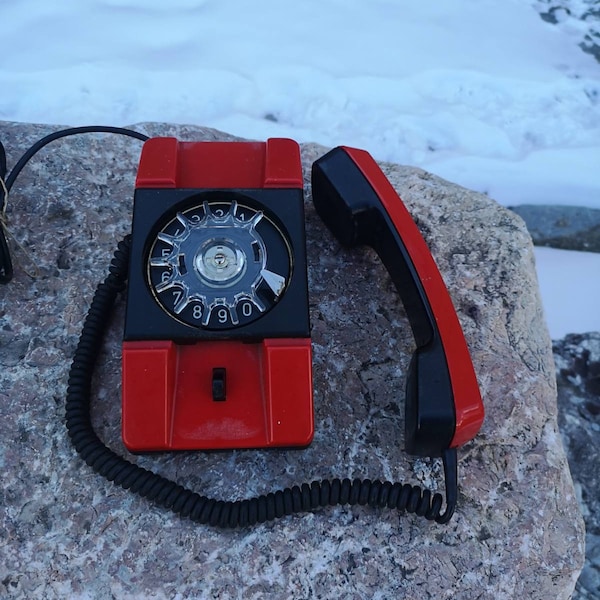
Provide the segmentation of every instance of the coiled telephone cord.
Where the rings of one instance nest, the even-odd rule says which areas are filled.
[[[441,494],[416,486],[369,479],[339,479],[316,481],[288,488],[247,500],[225,501],[208,498],[128,461],[111,450],[101,441],[93,429],[90,416],[91,382],[107,323],[117,297],[125,288],[128,272],[130,237],[128,236],[118,244],[107,277],[98,286],[86,318],[70,371],[66,402],[66,423],[69,435],[76,450],[90,467],[110,481],[179,515],[200,523],[227,528],[243,527],[297,513],[310,511],[325,506],[358,504],[404,511],[441,524],[447,523],[454,513],[458,497],[457,453],[455,448],[449,448],[442,455],[444,468],[446,509],[442,512],[444,500]],[[39,140],[21,157],[8,175],[4,147],[0,142],[0,247],[0,284],[7,284],[13,276],[12,262],[5,234],[5,214],[9,192],[17,177],[32,157],[49,143],[69,136],[88,133],[108,133],[128,136],[144,142],[148,137],[136,131],[115,127],[92,126],[66,129],[55,132]]]
[[[130,239],[128,235],[118,246],[106,278],[98,287],[86,318],[70,371],[66,402],[66,425],[74,447],[87,464],[110,481],[184,517],[200,523],[227,528],[243,527],[330,505],[358,504],[405,511],[442,524],[450,521],[457,502],[457,457],[455,448],[448,449],[442,456],[446,481],[446,510],[442,512],[443,496],[420,487],[386,481],[338,479],[314,481],[246,500],[225,501],[208,498],[148,470],[130,462],[106,447],[93,430],[90,415],[91,382],[104,331],[117,296],[124,290],[128,272]]]

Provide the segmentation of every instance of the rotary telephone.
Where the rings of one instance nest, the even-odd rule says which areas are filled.
[[[402,201],[373,158],[363,150],[339,146],[318,159],[312,166],[312,197],[317,212],[334,236],[345,246],[369,245],[378,253],[402,299],[417,346],[410,363],[405,400],[405,445],[410,454],[442,458],[446,484],[445,511],[441,494],[407,484],[355,479],[314,481],[243,501],[225,501],[208,498],[125,460],[104,445],[93,431],[89,415],[90,385],[106,322],[118,295],[127,290],[122,363],[122,431],[124,444],[131,452],[308,446],[314,434],[312,370],[304,223],[303,182],[299,148],[294,140],[273,138],[263,142],[185,142],[172,138],[150,138],[121,128],[93,127],[64,130],[42,139],[27,152],[6,178],[6,160],[0,161],[4,213],[8,193],[21,169],[40,148],[63,136],[89,132],[121,133],[144,141],[136,181],[131,235],[119,243],[107,277],[97,288],[70,371],[66,405],[67,428],[75,448],[92,468],[117,484],[193,520],[223,527],[244,526],[331,504],[359,504],[400,509],[444,524],[451,519],[457,500],[457,448],[476,436],[485,414],[470,355],[451,299],[425,242]],[[0,230],[0,276],[5,283],[13,274],[4,231]]]

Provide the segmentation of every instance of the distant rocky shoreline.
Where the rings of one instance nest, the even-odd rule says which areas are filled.
[[[556,248],[600,253],[600,210],[586,207],[557,205],[521,205],[509,208],[524,220],[535,245]]]

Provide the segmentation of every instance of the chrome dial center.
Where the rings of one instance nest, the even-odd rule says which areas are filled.
[[[209,285],[230,285],[239,279],[244,273],[246,265],[246,258],[240,247],[236,244],[228,240],[218,240],[209,240],[206,245],[199,250],[194,260],[194,266],[201,278]]]

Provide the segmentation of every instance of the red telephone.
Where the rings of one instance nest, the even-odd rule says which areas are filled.
[[[313,436],[311,361],[308,312],[301,162],[298,145],[290,139],[271,139],[266,142],[180,142],[173,138],[153,138],[144,144],[136,182],[128,295],[123,350],[123,439],[130,450],[205,449],[307,445]],[[312,195],[317,212],[342,244],[370,244],[382,258],[402,298],[418,345],[409,370],[406,401],[406,443],[409,453],[439,457],[446,448],[460,446],[477,434],[483,418],[483,407],[469,353],[450,297],[428,248],[400,198],[369,153],[340,146],[316,161],[312,170]]]
[[[173,138],[149,138],[136,132],[113,127],[86,127],[59,131],[39,141],[26,152],[7,177],[3,148],[0,143],[0,208],[23,166],[45,145],[61,137],[88,132],[118,133],[145,141],[137,176],[132,233],[119,244],[107,277],[97,288],[71,368],[66,403],[67,428],[75,448],[92,468],[115,483],[195,521],[226,527],[243,526],[331,504],[360,504],[404,510],[444,524],[451,519],[457,503],[457,448],[474,437],[483,423],[484,409],[469,353],[452,301],[426,244],[397,193],[368,152],[339,146],[316,161],[312,168],[312,193],[316,211],[343,245],[371,245],[380,256],[402,298],[417,346],[408,371],[406,397],[406,448],[412,454],[443,458],[446,486],[446,510],[442,511],[443,497],[415,486],[385,481],[339,479],[316,481],[243,501],[225,501],[207,498],[127,461],[105,446],[94,433],[89,415],[91,382],[104,328],[117,297],[128,285],[123,350],[123,439],[133,452],[189,449],[213,449],[309,445],[313,435],[312,376],[301,165],[298,145],[290,139],[271,139],[266,142],[180,142]],[[7,283],[13,274],[8,246],[0,227],[0,283]]]

